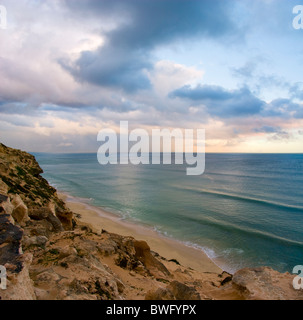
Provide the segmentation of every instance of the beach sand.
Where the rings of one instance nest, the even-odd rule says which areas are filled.
[[[102,229],[108,232],[126,236],[131,236],[138,240],[143,240],[147,242],[152,251],[156,252],[168,260],[173,259],[177,260],[182,265],[201,272],[220,273],[223,271],[201,250],[190,247],[180,242],[163,236],[151,229],[134,223],[124,221],[119,217],[111,213],[89,205],[85,203],[78,202],[77,198],[72,198],[62,193],[59,193],[59,197],[64,201],[69,209],[75,213],[81,216],[80,220],[88,224],[97,232],[101,232]]]

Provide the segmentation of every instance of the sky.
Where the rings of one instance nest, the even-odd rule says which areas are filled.
[[[148,130],[168,128],[195,129],[206,129],[206,152],[244,152],[303,153],[303,29],[295,29],[293,8],[297,5],[303,5],[303,0],[91,0],[0,0],[0,4],[7,9],[7,28],[0,28],[0,142],[12,147],[32,152],[97,152],[100,143],[97,139],[98,131],[109,128],[119,130],[120,121],[129,121],[130,130],[137,128]]]

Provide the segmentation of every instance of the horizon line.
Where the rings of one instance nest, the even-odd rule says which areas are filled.
[[[301,152],[206,152],[203,154],[274,154],[280,154],[291,155],[289,154],[298,155],[303,155],[303,151]],[[29,153],[54,154],[97,154],[97,152],[53,152],[47,151],[49,152],[43,151],[25,151]],[[204,153],[198,152],[182,152],[183,155],[184,154],[202,154]],[[175,152],[171,151],[173,152],[160,152],[160,154],[169,153],[176,154],[180,154],[181,152]],[[135,153],[124,153],[117,152],[113,154],[137,154]],[[156,152],[149,152],[148,154],[152,154]],[[146,154],[148,153],[143,152],[145,153],[140,153],[142,154]]]

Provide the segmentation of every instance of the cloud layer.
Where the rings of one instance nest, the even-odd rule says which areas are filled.
[[[3,0],[8,12],[8,28],[0,31],[0,140],[12,146],[32,151],[80,152],[97,150],[97,132],[104,127],[117,128],[120,120],[129,120],[132,127],[147,128],[206,128],[208,151],[259,152],[269,151],[302,152],[302,131],[303,119],[301,69],[302,52],[298,46],[299,35],[292,27],[292,6],[296,1],[251,1],[189,0],[136,0],[34,1]]]

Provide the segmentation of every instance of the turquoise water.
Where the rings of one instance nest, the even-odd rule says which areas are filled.
[[[303,155],[261,154],[206,154],[206,172],[200,176],[186,176],[186,165],[112,165],[102,166],[98,163],[96,154],[49,154],[35,153],[36,158],[44,171],[44,177],[59,190],[80,198],[92,205],[104,208],[118,214],[124,219],[129,220],[155,228],[158,232],[204,250],[217,264],[230,273],[244,267],[253,267],[265,265],[272,267],[281,272],[292,271],[294,265],[303,265]]]

